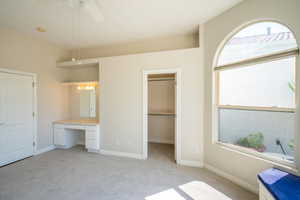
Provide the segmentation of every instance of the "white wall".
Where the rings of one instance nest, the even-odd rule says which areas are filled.
[[[37,77],[38,113],[37,112],[38,120],[38,125],[37,146],[38,150],[53,144],[52,125],[52,121],[68,118],[67,91],[60,85],[60,81],[64,79],[67,71],[56,68],[56,61],[68,56],[67,51],[45,42],[37,40],[24,34],[22,34],[10,29],[0,28],[0,68],[4,68],[26,72],[36,73]]]
[[[108,45],[104,46],[100,46],[92,48],[84,48],[80,50],[81,57],[88,58],[102,57],[115,56],[133,54],[152,52],[165,51],[179,49],[194,48],[198,47],[198,34],[189,34],[187,35],[181,35],[169,36],[149,38],[141,40],[135,41],[119,44]]]
[[[78,68],[68,69],[68,75],[65,79],[64,81],[95,81],[99,80],[99,72],[98,65],[96,66],[94,66],[83,68],[82,67]]]
[[[148,81],[148,113],[175,113],[175,80],[167,80],[165,81]],[[151,115],[148,118],[148,142],[165,143],[174,144],[175,140],[175,119],[173,116]]]
[[[237,180],[248,186],[254,190],[258,189],[258,187],[256,175],[263,170],[272,167],[273,165],[266,161],[234,152],[212,143],[212,123],[211,119],[212,85],[212,70],[214,57],[219,45],[226,37],[231,32],[238,27],[250,21],[262,19],[273,19],[278,20],[290,26],[290,27],[294,32],[299,45],[300,41],[300,25],[299,21],[300,17],[300,11],[299,13],[300,4],[300,0],[290,0],[286,1],[278,0],[247,0],[249,1],[244,1],[221,15],[211,20],[204,25],[204,35],[200,36],[204,43],[205,77],[205,125],[205,164],[228,176],[233,176],[237,178]]]
[[[142,124],[143,120],[142,105],[142,90],[143,70],[149,69],[181,68],[182,72],[182,136],[181,140],[182,150],[181,155],[183,160],[194,161],[200,165],[203,158],[203,130],[203,116],[201,111],[203,110],[203,70],[201,56],[202,51],[198,48],[190,49],[141,54],[114,57],[100,58],[101,69],[100,74],[100,99],[101,137],[101,148],[105,150],[122,152],[142,155]]]

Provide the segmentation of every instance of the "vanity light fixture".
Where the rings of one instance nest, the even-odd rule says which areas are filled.
[[[82,84],[78,86],[77,87],[78,90],[94,90],[96,88],[96,84],[94,83],[90,83],[88,84]]]

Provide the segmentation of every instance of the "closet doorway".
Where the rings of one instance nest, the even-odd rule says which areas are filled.
[[[178,163],[180,162],[180,133],[181,111],[180,107],[181,85],[181,74],[179,69],[165,69],[163,70],[145,70],[143,73],[143,142],[143,158],[146,159],[150,156],[160,157],[164,157]]]

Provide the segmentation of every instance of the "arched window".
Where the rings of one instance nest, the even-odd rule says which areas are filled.
[[[215,97],[214,102],[216,126],[216,131],[218,135],[217,139],[219,143],[249,153],[285,163],[294,163],[296,122],[295,121],[296,97],[297,93],[296,86],[296,68],[299,52],[296,40],[290,29],[283,25],[275,22],[259,22],[250,25],[236,33],[225,43],[220,52],[214,70],[215,76]]]

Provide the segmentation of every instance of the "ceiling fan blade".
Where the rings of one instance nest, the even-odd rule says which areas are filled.
[[[57,8],[63,9],[67,8],[74,9],[78,8],[80,6],[81,11],[85,14],[89,16],[97,23],[103,22],[104,20],[104,18],[101,7],[98,1],[96,0],[32,0],[35,4],[35,5],[43,7],[56,5]]]
[[[81,4],[83,11],[92,17],[94,21],[99,23],[104,21],[104,17],[100,6],[98,2],[95,0],[79,0],[81,1],[80,5]]]

